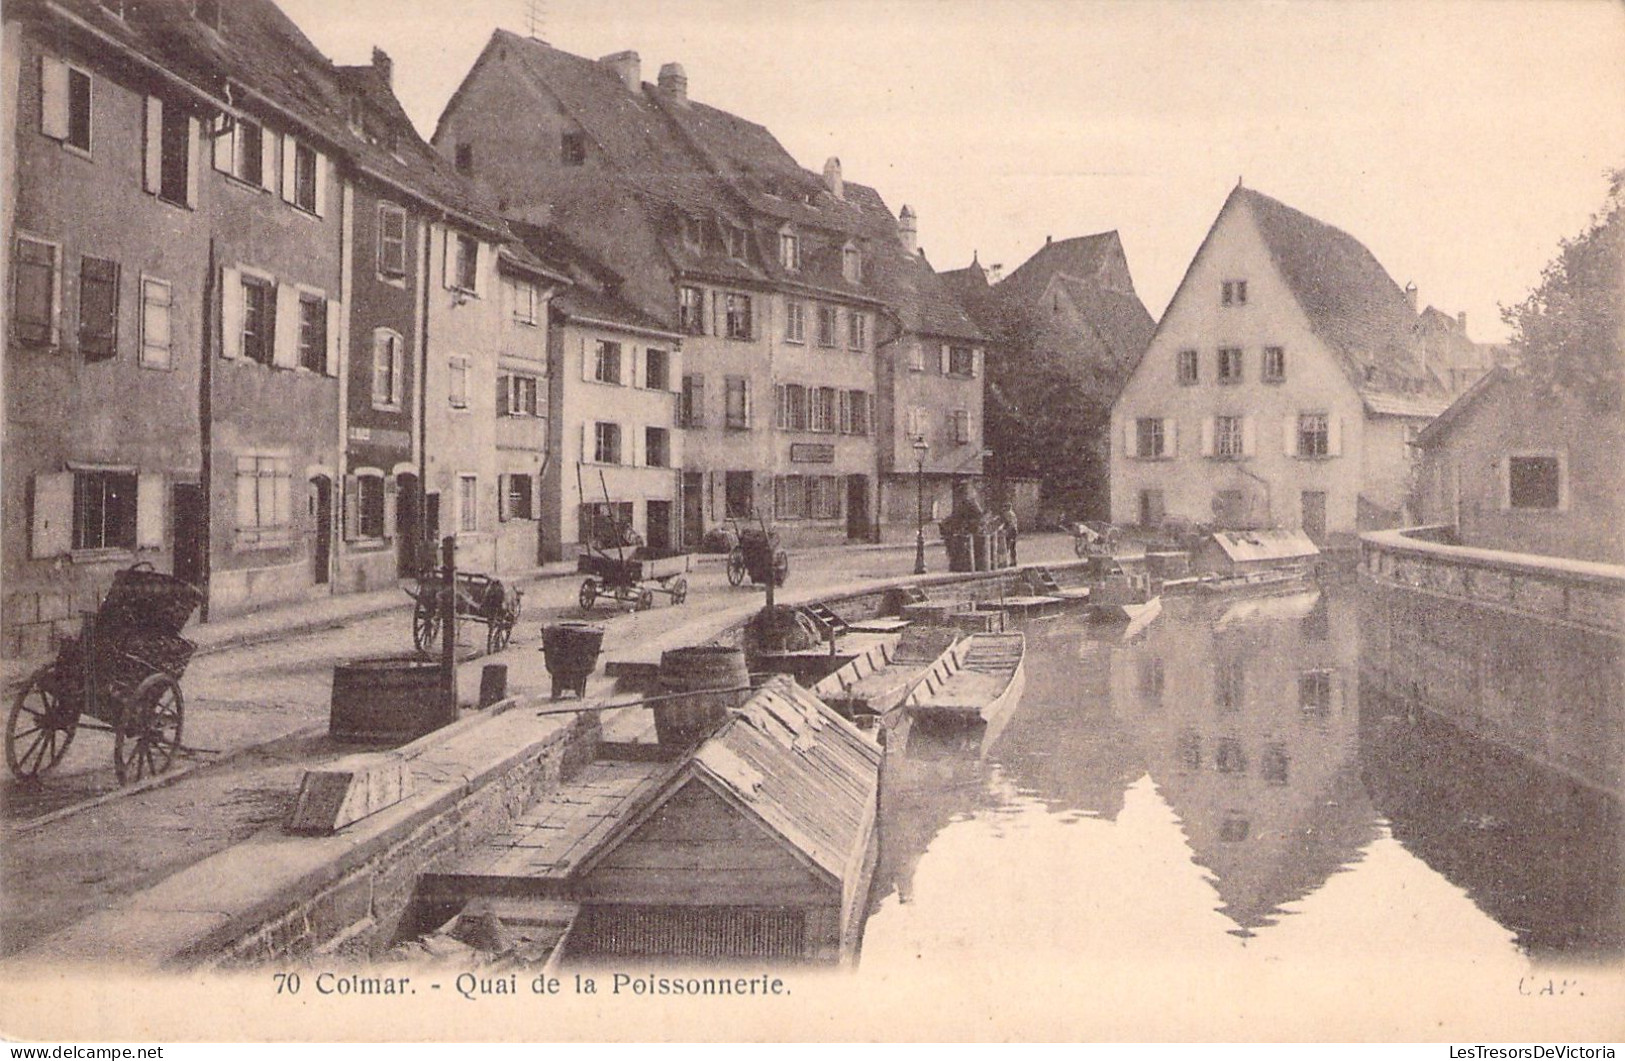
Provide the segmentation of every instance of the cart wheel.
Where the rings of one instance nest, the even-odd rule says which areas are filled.
[[[789,559],[786,551],[780,550],[774,554],[773,570],[772,575],[775,587],[782,587],[786,582],[789,570]]]
[[[583,610],[591,610],[597,597],[597,583],[589,577],[581,585],[578,597],[579,603]]]
[[[115,740],[114,760],[119,783],[128,784],[169,771],[181,743],[183,707],[181,690],[177,682],[167,674],[156,673],[143,680],[127,701]]]
[[[52,769],[64,756],[76,733],[78,722],[78,714],[65,707],[53,687],[54,668],[48,667],[35,673],[15,699],[8,718],[5,742],[6,760],[11,771],[18,779],[29,780]]]
[[[671,600],[674,605],[680,605],[686,602],[689,587],[687,579],[683,577],[679,577],[673,584],[671,591]]]
[[[638,592],[634,605],[634,610],[640,611],[652,609],[654,602],[654,596],[652,590],[644,588]]]
[[[737,587],[743,583],[747,573],[744,554],[742,548],[736,547],[729,552],[727,563],[727,579],[732,586]]]
[[[441,620],[438,610],[433,603],[420,600],[414,612],[413,621],[413,631],[414,643],[419,653],[430,654],[434,652],[440,638]]]
[[[517,616],[508,615],[492,619],[488,627],[487,654],[493,654],[506,648],[511,640],[513,630],[517,620]]]

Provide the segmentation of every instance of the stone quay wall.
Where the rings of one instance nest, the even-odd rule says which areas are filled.
[[[1363,534],[1360,571],[1362,677],[1391,699],[1434,711],[1454,724],[1617,796],[1625,793],[1625,567],[1449,545],[1447,528],[1430,527]]]

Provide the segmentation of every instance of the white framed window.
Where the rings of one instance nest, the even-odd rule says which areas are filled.
[[[658,427],[645,427],[644,462],[649,468],[670,468],[669,430]]]
[[[190,207],[196,204],[196,153],[194,147],[196,121],[180,106],[155,96],[146,97],[145,131],[143,163],[143,185],[145,190],[162,200],[180,206]]]
[[[318,373],[322,373],[326,370],[329,343],[328,328],[328,301],[320,295],[301,291],[298,296],[298,363],[300,367]]]
[[[856,310],[851,310],[848,316],[848,348],[855,350],[864,350],[867,346],[867,318],[865,314]]]
[[[246,118],[223,116],[216,117],[212,133],[213,168],[253,187],[264,188],[270,171],[268,148],[271,142],[261,125]]]
[[[355,511],[353,516],[355,536],[360,539],[381,540],[386,536],[386,525],[387,493],[385,480],[381,473],[358,473],[355,479],[355,492],[354,497]]]
[[[296,207],[312,213],[316,212],[316,193],[319,159],[318,153],[309,145],[302,142],[296,142],[294,152],[293,177],[294,177],[292,202]]]
[[[962,378],[972,378],[975,373],[975,359],[973,349],[965,346],[949,345],[947,349],[947,357],[944,364],[944,374]]]
[[[801,343],[805,342],[805,304],[794,299],[786,302],[786,315],[785,338],[786,342]]]
[[[476,238],[462,233],[449,232],[447,236],[446,252],[445,283],[448,288],[471,294],[478,293],[478,267],[480,244]]]
[[[782,231],[779,236],[779,258],[781,266],[788,271],[798,271],[801,263],[801,242],[799,236],[792,231]]]
[[[1146,459],[1160,458],[1165,455],[1166,440],[1163,420],[1159,418],[1141,418],[1136,421],[1136,456]]]
[[[807,426],[807,389],[801,384],[784,384],[777,387],[778,400],[775,426],[781,430],[798,431],[805,430]]]
[[[799,519],[805,517],[806,485],[802,475],[776,476],[773,481],[774,491],[774,516],[779,519]]]
[[[729,257],[739,260],[745,260],[748,256],[749,235],[748,230],[742,227],[733,225],[725,225]]]
[[[923,343],[916,342],[909,348],[909,370],[915,372],[924,372],[926,368],[926,351]]]
[[[1237,458],[1244,455],[1244,418],[1239,416],[1220,416],[1214,418],[1214,455],[1223,458]]]
[[[1329,416],[1324,413],[1304,413],[1297,417],[1297,455],[1301,457],[1321,457],[1328,456],[1330,452],[1330,433]]]
[[[386,328],[378,328],[373,331],[372,344],[372,391],[371,402],[374,408],[393,410],[401,408],[403,401],[404,363],[404,340],[398,333]]]
[[[618,342],[607,340],[597,340],[594,347],[591,379],[596,382],[614,385],[620,385],[622,381],[622,345]]]
[[[1261,369],[1261,377],[1264,382],[1273,383],[1283,382],[1285,378],[1285,352],[1283,347],[1275,346],[1264,347]]]
[[[840,518],[841,512],[841,480],[838,476],[824,475],[807,478],[807,493],[806,513],[809,518],[826,519]]]
[[[539,390],[539,378],[529,375],[518,374],[512,375],[498,375],[498,415],[535,417],[540,415]]]
[[[682,381],[682,388],[678,412],[679,426],[687,428],[698,428],[706,426],[705,382],[703,374],[685,374]]]
[[[392,280],[404,278],[406,271],[407,215],[405,209],[392,203],[380,202],[378,206],[376,260],[376,270],[379,276]]]
[[[89,154],[92,148],[92,78],[86,71],[50,56],[41,56],[41,121],[40,130],[42,134],[82,153]]]
[[[821,304],[818,308],[818,345],[822,347],[833,347],[837,346],[838,326],[838,309],[834,306]]]
[[[138,361],[143,367],[165,369],[172,368],[172,312],[173,294],[171,284],[164,280],[143,276],[141,280],[141,343]]]
[[[969,410],[960,409],[951,411],[949,416],[951,435],[954,442],[960,444],[966,444],[972,441],[972,437]]]
[[[1194,385],[1199,382],[1199,355],[1196,349],[1183,349],[1178,352],[1178,364],[1177,377],[1179,384],[1187,386]]]
[[[470,474],[461,474],[458,478],[458,533],[477,533],[479,529],[478,506],[478,476]]]
[[[275,544],[286,541],[291,527],[291,461],[285,456],[260,454],[238,455],[236,462],[236,534],[239,544]]]
[[[737,376],[727,376],[725,380],[725,426],[730,429],[744,430],[751,428],[751,407],[750,382],[747,377]]]
[[[1217,377],[1219,382],[1223,384],[1233,384],[1241,382],[1243,378],[1243,353],[1240,348],[1232,347],[1221,347],[1218,351],[1218,362]]]
[[[867,436],[869,432],[870,412],[870,396],[868,392],[860,390],[852,390],[843,393],[840,408],[841,421],[840,426],[841,433],[857,436]]]
[[[499,516],[506,519],[530,520],[537,518],[534,500],[535,490],[534,477],[527,473],[512,473],[503,476],[502,490],[503,506]]]
[[[21,341],[34,344],[55,346],[60,343],[61,271],[61,247],[57,244],[19,235],[15,243],[13,267],[12,316],[12,334]]]
[[[464,357],[454,357],[449,360],[448,402],[453,409],[467,409],[469,400],[469,388],[470,360]]]
[[[740,293],[728,293],[724,299],[725,334],[729,339],[748,340],[753,336],[752,302],[751,296]]]
[[[650,390],[663,391],[670,391],[670,356],[668,351],[657,348],[646,348],[645,353],[645,368],[643,380],[643,387]]]
[[[1221,305],[1226,306],[1237,306],[1246,305],[1248,300],[1248,284],[1246,280],[1226,280],[1221,282]]]
[[[808,422],[809,429],[815,432],[826,433],[833,433],[837,426],[837,391],[833,388],[821,387],[812,390],[809,395],[810,403]]]
[[[685,334],[700,335],[705,333],[704,295],[703,289],[690,286],[682,286],[679,290],[679,329]]]
[[[598,421],[593,423],[593,463],[615,465],[621,464],[623,455],[621,429],[618,423]]]
[[[275,359],[277,298],[275,284],[264,276],[243,274],[240,278],[241,319],[241,356],[264,365],[271,365]]]
[[[137,544],[138,508],[137,504],[138,478],[134,470],[79,470],[74,473],[74,493],[72,546],[73,550],[135,549]]]
[[[861,282],[863,277],[863,257],[861,251],[858,247],[849,244],[843,248],[842,257],[843,276],[847,281],[855,284]]]

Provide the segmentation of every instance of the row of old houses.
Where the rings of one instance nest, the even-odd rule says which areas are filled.
[[[581,542],[628,528],[654,546],[692,545],[725,522],[769,518],[793,544],[875,539],[914,517],[916,490],[943,495],[981,473],[986,339],[918,253],[912,212],[896,217],[872,188],[843,180],[839,160],[805,171],[765,128],[689,99],[680,66],[645,84],[633,52],[591,61],[503,31],[495,34],[443,115],[432,145],[419,137],[397,100],[387,54],[359,67],[331,63],[270,0],[32,0],[7,5],[4,17],[6,286],[3,599],[5,652],[34,654],[72,627],[120,567],[144,561],[206,587],[210,616],[386,584],[421,567],[442,535],[455,534],[462,567],[509,573],[572,554]]]
[[[1402,519],[1413,478],[1410,444],[1423,424],[1490,366],[1460,319],[1417,305],[1354,238],[1247,188],[1233,191],[1159,324],[1139,300],[1116,232],[1050,241],[1004,280],[979,265],[938,274],[919,247],[919,217],[844,176],[838,158],[808,171],[762,126],[693,99],[684,67],[666,62],[651,84],[633,51],[591,60],[517,34],[495,31],[425,142],[400,106],[386,53],[359,67],[331,63],[270,0],[18,0],[4,12],[6,303],[3,650],[32,654],[68,630],[120,567],[144,561],[206,587],[208,615],[386,585],[430,562],[435,541],[454,534],[464,568],[516,573],[628,528],[654,547],[690,547],[729,522],[770,519],[791,545],[912,538],[920,512],[944,516],[956,489],[992,473],[1029,523],[1040,500],[1017,480],[1040,480],[1050,512],[1139,524],[1298,525],[1323,540]]]

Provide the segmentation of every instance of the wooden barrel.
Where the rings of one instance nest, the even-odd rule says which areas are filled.
[[[579,687],[596,668],[605,631],[601,625],[578,622],[566,622],[545,626],[543,633],[543,649],[547,669],[554,678],[571,687]]]
[[[456,720],[457,708],[446,700],[439,663],[412,656],[356,659],[334,666],[330,711],[330,735],[339,740],[404,743]]]
[[[660,676],[663,693],[699,693],[657,702],[654,708],[657,737],[661,745],[677,748],[696,744],[708,737],[726,717],[728,709],[741,705],[748,696],[749,675],[743,649],[718,646],[692,646],[666,651],[661,655]]]

